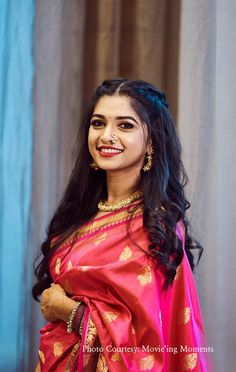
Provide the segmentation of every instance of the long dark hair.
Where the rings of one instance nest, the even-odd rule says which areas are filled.
[[[78,134],[78,152],[77,159],[64,195],[47,229],[47,239],[41,244],[42,257],[40,263],[35,265],[35,273],[38,281],[33,288],[33,295],[36,300],[44,289],[48,288],[52,281],[49,268],[49,260],[55,250],[72,234],[81,226],[96,214],[98,201],[107,197],[106,172],[102,170],[95,172],[90,166],[92,159],[88,147],[88,134],[91,118],[99,98],[105,95],[112,95],[117,94],[126,96],[130,98],[132,107],[139,117],[142,123],[147,126],[148,136],[153,148],[153,165],[147,173],[141,170],[140,185],[143,192],[143,224],[150,238],[149,252],[160,265],[166,276],[166,288],[172,283],[176,274],[176,270],[183,258],[183,248],[180,240],[175,232],[176,224],[181,219],[185,226],[185,248],[192,269],[194,269],[194,261],[191,249],[197,248],[199,252],[199,260],[202,253],[202,248],[198,242],[192,239],[189,233],[189,223],[186,216],[186,210],[191,206],[184,194],[184,189],[188,181],[181,159],[181,147],[164,93],[158,91],[156,87],[142,80],[131,80],[120,78],[122,79],[105,80],[96,90],[92,97]],[[52,241],[54,237],[58,238],[52,248]]]

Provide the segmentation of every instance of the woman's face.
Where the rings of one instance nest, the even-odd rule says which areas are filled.
[[[145,153],[150,150],[147,141],[147,127],[141,123],[139,118],[133,109],[130,103],[130,98],[126,96],[112,95],[114,96],[102,96],[96,104],[92,117],[88,137],[88,144],[91,155],[100,168],[107,171],[127,171],[127,175],[131,170],[136,170],[140,171],[144,163]],[[113,137],[115,137],[116,143],[112,142]]]

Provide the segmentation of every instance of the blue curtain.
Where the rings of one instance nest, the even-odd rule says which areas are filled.
[[[29,309],[32,268],[32,255],[29,245],[31,217],[30,213],[32,172],[32,144],[33,136],[32,113],[32,85],[34,68],[33,67],[33,35],[35,6],[33,0],[0,0],[0,139],[1,143],[0,168],[0,251],[0,371],[10,371],[23,370],[21,366],[28,352],[28,344],[27,339],[29,324]]]

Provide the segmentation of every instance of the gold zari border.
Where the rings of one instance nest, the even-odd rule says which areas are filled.
[[[113,215],[103,216],[96,218],[96,217],[90,221],[92,222],[90,222],[85,225],[81,227],[71,235],[62,243],[61,248],[67,246],[68,246],[72,243],[76,243],[77,239],[80,239],[90,234],[100,230],[105,227],[108,228],[119,223],[124,222],[130,218],[137,217],[138,215],[142,215],[143,211],[143,210],[142,206],[138,206],[137,209],[132,209],[132,211],[129,211],[129,209],[122,210],[118,212]]]

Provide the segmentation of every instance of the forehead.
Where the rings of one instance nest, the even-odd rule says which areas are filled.
[[[140,120],[139,119],[136,113],[133,109],[131,105],[131,100],[129,97],[125,96],[114,95],[112,96],[102,96],[98,101],[95,107],[94,112],[95,113],[106,116],[106,117],[127,116],[132,116],[138,120]]]

